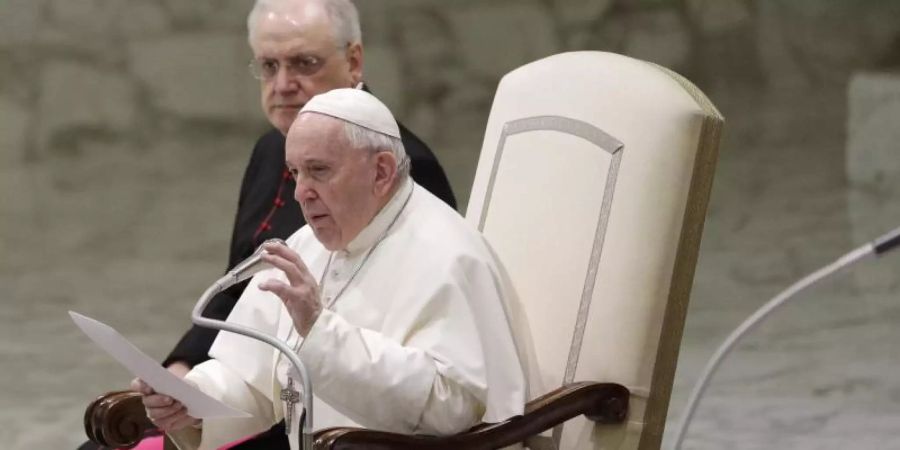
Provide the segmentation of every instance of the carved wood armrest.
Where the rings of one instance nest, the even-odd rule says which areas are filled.
[[[375,450],[384,449],[402,450],[407,449],[437,450],[464,449],[494,449],[518,443],[579,415],[584,415],[595,422],[607,424],[622,423],[627,416],[629,391],[621,385],[610,383],[581,382],[567,385],[529,402],[526,406],[524,415],[511,418],[504,422],[480,424],[465,432],[450,436],[440,437],[417,435],[406,435],[353,428],[330,428],[316,433],[315,444],[316,449],[346,450],[367,449]],[[85,413],[84,422],[86,433],[90,440],[107,447],[126,448],[134,446],[150,431],[156,428],[147,418],[139,394],[131,391],[119,391],[105,394],[90,404]]]
[[[140,394],[132,391],[115,391],[100,396],[87,407],[84,418],[84,427],[88,438],[92,441],[106,447],[117,448],[129,448],[134,446],[149,432],[156,429],[146,416]]]
[[[465,432],[450,436],[439,437],[419,435],[406,435],[354,428],[329,428],[316,433],[315,449],[344,450],[357,450],[361,449],[376,450],[407,450],[495,449],[521,442],[572,418],[583,415],[598,423],[611,424],[623,422],[627,416],[629,392],[624,386],[611,383],[578,382],[562,387],[526,404],[525,414],[500,423],[480,424]]]

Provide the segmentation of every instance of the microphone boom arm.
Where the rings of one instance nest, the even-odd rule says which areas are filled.
[[[303,390],[302,402],[305,410],[305,417],[301,426],[301,450],[311,450],[313,441],[312,425],[313,421],[313,396],[312,383],[304,364],[296,353],[284,342],[272,336],[245,326],[208,318],[201,316],[207,305],[214,296],[247,277],[245,269],[249,266],[242,263],[217,281],[206,290],[197,302],[192,312],[191,317],[192,322],[198,326],[236,333],[268,344],[279,350],[293,365],[298,372]],[[258,266],[255,270],[250,269],[254,272],[259,270]]]
[[[693,389],[686,405],[671,448],[675,450],[680,450],[684,438],[692,420],[698,404],[706,389],[711,378],[723,360],[737,344],[739,340],[752,330],[777,309],[785,304],[797,294],[818,282],[838,272],[871,255],[880,256],[900,246],[900,228],[896,228],[890,232],[876,239],[845,254],[835,261],[798,281],[767,302],[737,327],[718,348],[714,354],[707,363]]]

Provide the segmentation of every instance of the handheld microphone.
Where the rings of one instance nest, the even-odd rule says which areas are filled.
[[[258,247],[253,254],[237,264],[221,278],[217,283],[222,291],[251,277],[257,273],[274,267],[263,261],[262,256],[267,252],[263,249],[263,245],[270,243],[278,243],[283,245],[287,245],[282,239],[275,238],[264,241],[264,244]]]
[[[728,353],[734,348],[739,340],[757,326],[776,309],[783,305],[801,291],[851,265],[871,255],[880,256],[900,246],[900,226],[890,232],[842,256],[837,260],[800,280],[767,302],[736,328],[718,348],[705,367],[700,377],[696,383],[683,413],[681,423],[674,439],[673,450],[679,450],[699,402],[712,376]]]

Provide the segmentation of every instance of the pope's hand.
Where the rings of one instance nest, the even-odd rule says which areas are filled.
[[[161,430],[165,432],[173,432],[191,426],[195,427],[201,425],[201,420],[188,415],[186,407],[172,397],[165,395],[156,393],[152,388],[140,379],[136,378],[131,383],[131,389],[142,394],[142,402],[145,408],[147,415],[151,422]]]
[[[280,243],[266,243],[263,247],[267,253],[262,256],[262,260],[285,272],[289,285],[274,279],[269,279],[259,284],[259,290],[271,292],[279,297],[283,302],[291,317],[296,329],[301,336],[306,336],[318,317],[322,309],[320,300],[318,284],[298,254]]]

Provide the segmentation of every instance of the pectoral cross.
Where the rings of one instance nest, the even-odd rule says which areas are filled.
[[[292,377],[288,377],[288,382],[287,387],[282,389],[280,392],[280,399],[286,404],[286,412],[285,423],[286,433],[290,435],[293,414],[295,406],[300,400],[300,394],[293,386],[293,381]]]

